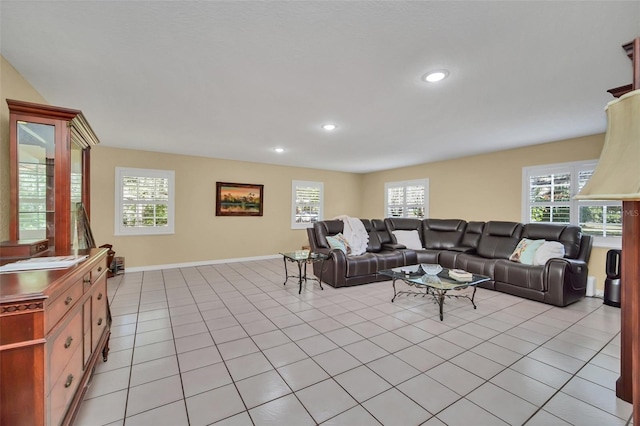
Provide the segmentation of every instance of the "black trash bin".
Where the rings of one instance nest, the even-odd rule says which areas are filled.
[[[617,307],[619,308],[621,304],[621,250],[612,249],[607,252],[606,265],[606,273],[607,277],[605,281],[604,292],[604,304],[611,306]]]

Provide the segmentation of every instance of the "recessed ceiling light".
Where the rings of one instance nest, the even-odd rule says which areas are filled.
[[[431,71],[427,73],[423,76],[423,80],[430,83],[438,82],[446,78],[449,74],[450,73],[446,70],[434,70],[436,71]]]
[[[327,131],[332,131],[336,129],[337,127],[336,125],[331,123],[327,123],[327,124],[322,125],[322,128]]]
[[[273,150],[277,153],[283,153],[285,151],[284,148],[278,147]]]

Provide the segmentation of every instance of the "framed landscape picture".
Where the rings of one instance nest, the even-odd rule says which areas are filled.
[[[216,216],[263,216],[263,185],[253,184],[245,184],[222,182],[216,182]]]

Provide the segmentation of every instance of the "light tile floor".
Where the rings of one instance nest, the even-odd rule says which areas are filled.
[[[566,308],[559,308],[488,290],[478,289],[476,311],[466,299],[447,299],[444,321],[439,321],[437,307],[429,297],[400,296],[391,304],[392,290],[389,282],[336,289],[309,281],[299,296],[297,283],[291,280],[284,286],[282,260],[267,260],[125,274],[108,280],[113,321],[109,360],[97,365],[93,380],[74,425],[293,425],[523,425],[629,425],[633,407],[615,397],[615,382],[619,374],[620,310],[604,305],[600,299],[587,298]]]

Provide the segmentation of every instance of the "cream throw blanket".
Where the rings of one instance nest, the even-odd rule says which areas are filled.
[[[352,255],[359,255],[365,253],[368,243],[369,236],[361,220],[357,218],[350,217],[345,215],[341,215],[334,218],[334,220],[339,220],[344,223],[343,234],[350,246]]]

